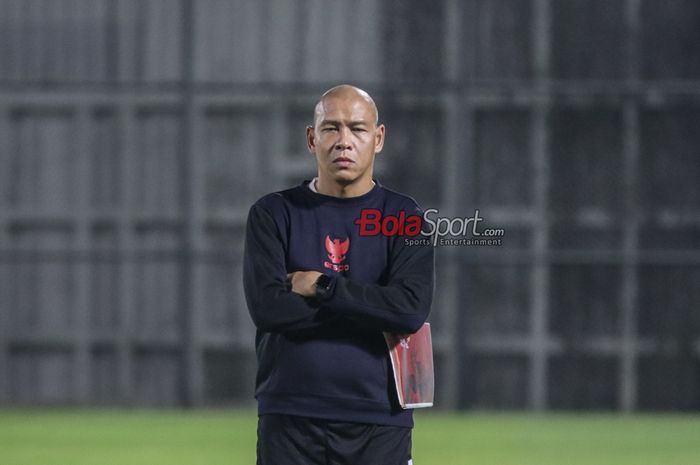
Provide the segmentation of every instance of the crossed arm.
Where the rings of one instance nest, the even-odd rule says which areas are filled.
[[[316,293],[315,284],[318,278],[322,273],[315,271],[298,271],[287,274],[287,278],[291,285],[291,291],[305,297],[314,297]]]
[[[343,318],[358,321],[377,330],[404,333],[413,333],[419,329],[428,316],[432,300],[434,277],[433,248],[429,246],[412,247],[400,245],[395,246],[392,254],[388,281],[386,285],[364,283],[341,276],[333,276],[329,293],[322,299],[315,298],[315,283],[321,273],[317,271],[298,271],[288,274],[285,265],[284,237],[271,213],[263,206],[256,204],[251,209],[248,219],[244,260],[244,288],[250,313],[257,328],[264,332],[291,332],[321,327],[329,321]]]

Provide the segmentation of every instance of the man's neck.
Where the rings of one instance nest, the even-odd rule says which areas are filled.
[[[312,181],[313,184],[315,181],[315,189],[318,193],[329,196],[341,198],[348,198],[361,196],[371,191],[375,184],[375,182],[370,178],[356,183],[344,184],[340,184],[333,182],[324,181],[319,176]]]

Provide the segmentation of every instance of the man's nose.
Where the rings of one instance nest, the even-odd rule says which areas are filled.
[[[349,139],[349,134],[350,132],[348,128],[340,128],[338,136],[338,140],[335,146],[336,150],[346,150],[350,148]]]

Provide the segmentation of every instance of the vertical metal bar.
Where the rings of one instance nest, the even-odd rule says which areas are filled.
[[[533,154],[535,158],[535,171],[534,182],[536,215],[538,219],[533,236],[533,248],[535,260],[531,283],[530,360],[531,365],[529,401],[531,409],[540,410],[545,409],[547,405],[547,367],[549,286],[550,282],[549,265],[547,258],[549,239],[547,207],[548,175],[548,164],[547,155],[548,147],[546,123],[547,109],[539,103],[534,111],[532,132],[533,136],[532,145]]]
[[[119,223],[119,252],[120,256],[119,279],[119,294],[121,298],[120,320],[117,338],[118,388],[119,403],[127,405],[134,401],[133,352],[133,332],[135,328],[133,322],[135,311],[135,287],[136,283],[135,240],[132,222],[135,215],[136,169],[134,161],[137,155],[136,150],[136,126],[135,121],[136,111],[131,101],[123,101],[118,108],[118,118],[121,144],[119,158],[122,162],[121,171],[121,177],[123,184],[121,191]]]
[[[637,313],[639,285],[638,280],[638,251],[639,207],[636,201],[636,188],[638,176],[639,132],[638,120],[639,116],[637,103],[628,100],[624,105],[623,121],[624,153],[624,179],[625,211],[623,233],[623,254],[624,258],[622,284],[622,344],[618,402],[621,409],[628,412],[632,411],[636,408],[637,400]]]
[[[76,27],[74,32],[77,39],[73,42],[71,47],[66,47],[72,63],[70,70],[73,75],[72,77],[78,82],[91,79],[92,77],[90,73],[94,68],[92,61],[95,55],[91,53],[92,42],[93,38],[89,40],[85,40],[83,33],[81,34],[81,27]],[[91,13],[90,8],[95,5],[93,3],[81,5],[79,0],[70,5],[70,10],[64,7],[67,17],[76,24],[93,24],[94,18],[88,17]]]
[[[443,372],[444,379],[440,381],[443,391],[443,408],[454,408],[458,406],[462,384],[462,368],[465,364],[463,359],[466,349],[464,342],[465,323],[460,317],[464,312],[460,311],[460,290],[463,284],[464,276],[460,259],[461,249],[453,247],[438,249],[437,259],[445,258],[445,262],[441,263],[442,272],[440,275],[444,282],[438,284],[446,290],[441,296],[440,308],[445,314],[442,321],[446,326],[443,330],[446,336],[443,357],[445,368]],[[460,95],[447,91],[443,98],[444,130],[448,136],[446,137],[445,158],[443,177],[444,181],[444,205],[449,214],[458,215],[457,211],[471,205],[474,197],[465,192],[465,186],[472,186],[473,174],[470,169],[472,153],[468,148],[473,146],[472,140],[473,136],[471,110],[463,108],[463,100]]]
[[[440,265],[443,271],[439,276],[445,281],[437,284],[446,291],[439,296],[440,311],[445,312],[442,322],[447,326],[442,329],[436,328],[436,333],[444,333],[441,357],[444,363],[443,378],[438,382],[441,407],[452,409],[458,408],[463,376],[461,368],[464,364],[463,325],[459,320],[460,313],[459,291],[461,287],[459,251],[451,246],[435,252],[441,252],[436,259],[446,258],[445,262]],[[444,182],[443,186],[443,203],[448,214],[457,214],[458,209],[471,202],[472,197],[464,195],[464,186],[472,186],[468,179],[473,175],[469,169],[469,160],[472,154],[467,148],[471,142],[472,131],[466,120],[463,95],[458,87],[442,91],[441,110],[444,116],[445,149],[442,178]],[[444,43],[445,51],[443,74],[447,80],[454,82],[459,79],[460,48],[459,43],[461,32],[460,21],[462,4],[455,0],[449,0],[445,5],[444,17],[445,27]],[[425,208],[437,206],[421,206]]]
[[[9,307],[9,291],[10,263],[4,255],[0,257],[0,406],[10,403],[10,371],[9,336],[10,312],[14,310]],[[3,105],[0,109],[0,184],[0,232],[0,250],[3,254],[9,251],[9,237],[8,233],[10,204],[7,191],[9,184],[9,176],[17,176],[10,171],[10,135],[9,108]]]
[[[445,3],[444,17],[443,19],[445,24],[444,31],[444,48],[445,52],[443,73],[446,80],[452,83],[457,82],[460,78],[460,67],[463,52],[462,45],[462,21],[463,17],[462,10],[465,6],[464,3],[457,0],[447,0]]]
[[[539,95],[532,115],[532,152],[534,159],[534,208],[538,220],[533,235],[533,250],[537,262],[534,266],[531,283],[530,360],[531,367],[529,383],[529,397],[530,409],[541,410],[546,409],[548,394],[547,390],[548,324],[548,316],[550,273],[547,257],[549,244],[549,220],[547,211],[549,188],[549,149],[547,119],[549,111],[549,87],[548,83],[550,54],[550,0],[534,0],[533,30],[536,91]]]
[[[28,25],[31,32],[30,36],[26,42],[21,44],[21,57],[19,61],[24,65],[20,67],[20,79],[25,79],[31,81],[37,81],[41,79],[42,53],[42,46],[45,42],[45,28],[39,28],[40,20],[42,16],[42,5],[37,1],[30,2],[26,1],[22,3],[22,20],[19,24]]]
[[[623,109],[623,176],[624,201],[623,252],[624,258],[622,284],[622,319],[620,363],[618,402],[619,408],[627,413],[637,409],[637,315],[639,284],[638,279],[638,239],[640,210],[637,201],[637,189],[639,154],[639,109],[634,92],[631,97],[626,97]],[[640,0],[627,0],[626,16],[629,29],[627,39],[627,79],[630,86],[637,81],[639,66]]]
[[[1,6],[3,12],[3,16],[8,23],[13,25],[12,33],[8,35],[6,41],[3,46],[6,51],[4,59],[5,64],[2,71],[2,78],[11,82],[20,80],[20,74],[19,70],[21,53],[20,52],[21,41],[17,25],[21,24],[21,14],[20,7],[16,1],[5,1]]]
[[[118,82],[120,79],[120,73],[119,66],[120,62],[119,25],[120,20],[117,0],[106,0],[104,16],[106,24],[104,38],[104,48],[105,52],[104,63],[104,75],[95,77],[110,83]]]
[[[74,361],[75,371],[74,376],[76,401],[81,404],[88,404],[91,396],[90,320],[90,269],[92,265],[91,261],[78,259],[73,264],[76,268],[76,308],[74,334]],[[77,222],[75,242],[74,248],[81,253],[91,250],[90,218],[91,184],[89,138],[91,131],[89,109],[85,106],[79,106],[76,115],[77,160],[78,165],[74,174],[77,187],[76,218]]]
[[[195,255],[200,251],[205,250],[206,198],[205,196],[206,166],[203,143],[205,139],[203,134],[204,124],[203,109],[198,105],[193,95],[192,107],[187,110],[190,115],[188,119],[190,139],[188,148],[190,168],[189,174],[190,190],[190,205],[188,229],[188,233],[190,240],[190,253]],[[191,299],[191,304],[188,309],[190,325],[190,348],[188,357],[189,369],[189,387],[192,406],[201,406],[205,403],[204,354],[204,346],[206,314],[206,301],[205,288],[199,284],[205,281],[199,278],[205,271],[204,266],[208,266],[193,258],[190,264],[189,281],[185,284],[190,287]]]
[[[194,19],[195,9],[194,0],[182,0],[181,9],[182,45],[182,109],[183,127],[180,158],[183,186],[182,195],[184,235],[182,245],[182,252],[180,298],[180,317],[182,344],[182,382],[181,402],[184,407],[197,406],[203,404],[204,386],[202,361],[203,357],[194,310],[194,295],[196,282],[193,271],[194,262],[193,257],[197,236],[199,207],[195,191],[197,187],[197,176],[204,175],[196,158],[197,149],[194,134],[198,121],[195,113],[194,96]]]
[[[139,18],[134,11],[135,7],[133,1],[121,0],[112,0],[116,2],[115,9],[115,42],[117,46],[115,61],[116,63],[116,81],[133,83],[135,79],[135,62],[138,25],[136,22]]]

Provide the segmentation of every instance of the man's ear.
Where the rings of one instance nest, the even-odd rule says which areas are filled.
[[[381,152],[383,148],[385,137],[385,128],[384,124],[380,124],[377,128],[375,135],[375,155]]]
[[[307,126],[306,131],[306,137],[307,147],[310,153],[315,154],[315,131],[313,126]]]

